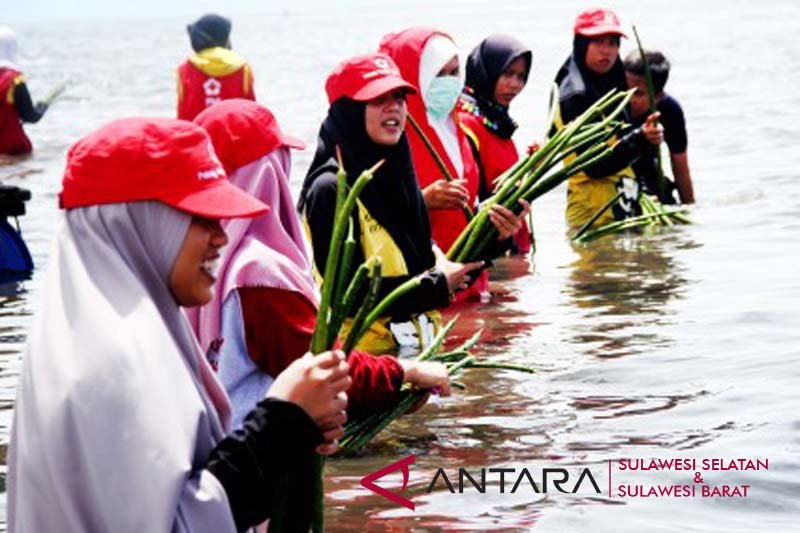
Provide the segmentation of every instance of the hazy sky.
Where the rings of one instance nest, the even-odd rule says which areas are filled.
[[[0,0],[1,12],[0,24],[29,23],[39,21],[59,21],[101,19],[116,19],[171,18],[181,16],[193,17],[206,12],[218,12],[232,15],[244,13],[267,13],[289,8],[293,10],[322,5],[370,5],[367,0],[347,0],[334,2],[321,0],[293,0],[289,1],[261,0],[235,0],[224,2],[216,0],[24,0]]]

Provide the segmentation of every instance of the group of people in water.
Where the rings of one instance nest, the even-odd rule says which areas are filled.
[[[380,412],[395,404],[404,385],[449,395],[450,383],[445,365],[401,357],[425,347],[439,330],[439,310],[463,301],[486,299],[489,275],[484,261],[454,264],[444,254],[468,223],[464,213],[492,194],[494,180],[518,160],[509,106],[530,79],[533,52],[514,37],[494,34],[478,44],[466,60],[465,86],[455,40],[445,32],[415,27],[384,36],[375,52],[345,59],[332,70],[324,86],[330,106],[319,130],[316,151],[295,204],[289,189],[293,151],[305,145],[284,132],[269,109],[255,102],[252,70],[230,47],[231,21],[209,14],[187,27],[195,54],[178,68],[178,118],[136,118],[117,120],[84,137],[69,150],[59,200],[65,216],[52,250],[42,301],[29,334],[16,401],[8,461],[9,531],[243,531],[267,521],[282,489],[301,495],[310,491],[314,454],[334,454],[348,417]],[[642,61],[654,60],[663,128],[637,94],[611,160],[569,179],[568,219],[578,225],[620,190],[648,183],[634,174],[630,166],[653,155],[665,134],[678,165],[685,163],[686,135],[666,132],[682,119],[677,102],[662,92],[669,66],[661,55],[620,62],[618,51],[622,28],[611,10],[593,9],[578,15],[573,52],[557,75],[561,99],[553,128],[563,127],[611,88],[640,83]],[[360,263],[376,255],[382,262],[382,294],[415,276],[421,283],[372,324],[348,357],[337,349],[314,357],[308,353],[319,304],[319,286],[332,236],[339,152],[351,185],[361,172],[384,160],[360,195],[351,225],[357,246],[348,278]],[[495,204],[489,217],[499,235],[485,259],[530,251],[529,205],[523,202],[518,213]],[[290,530],[308,530],[310,498],[297,497],[288,511]],[[676,184],[683,202],[693,201],[687,165]],[[626,216],[633,203],[621,202],[609,216]]]

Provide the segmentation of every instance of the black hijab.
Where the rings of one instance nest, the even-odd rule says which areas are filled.
[[[508,109],[494,101],[494,90],[498,80],[511,63],[520,58],[525,59],[527,66],[525,78],[527,82],[532,63],[532,52],[519,41],[511,36],[496,34],[486,38],[471,52],[467,60],[465,87],[462,108],[482,118],[488,129],[504,139],[509,139],[518,126],[508,113]]]
[[[415,175],[410,149],[405,133],[397,144],[392,146],[379,145],[373,142],[366,131],[365,118],[366,104],[343,97],[333,103],[320,129],[317,150],[302,186],[297,209],[302,213],[306,206],[310,192],[316,179],[337,170],[335,151],[337,144],[341,150],[344,166],[348,174],[348,183],[353,184],[363,170],[370,168],[382,159],[387,160],[362,192],[359,198],[374,219],[387,230],[403,254],[409,273],[417,274],[434,266],[435,260],[431,245],[431,233],[427,209]]]
[[[187,25],[187,30],[190,36],[191,46],[195,52],[199,52],[207,48],[214,47],[229,47],[231,28],[232,25],[230,20],[219,15],[213,14],[208,14],[198,19],[195,23]]]
[[[623,91],[628,90],[624,66],[619,56],[611,69],[606,74],[597,74],[587,67],[585,62],[586,54],[591,38],[580,35],[575,35],[573,45],[573,52],[559,70],[555,80],[559,87],[559,94],[562,107],[562,118],[565,124],[575,118],[586,110],[590,106],[613,88]]]

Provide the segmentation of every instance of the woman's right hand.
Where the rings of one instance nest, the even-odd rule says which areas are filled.
[[[484,261],[479,261],[467,263],[458,263],[450,261],[442,256],[437,263],[437,266],[445,275],[450,293],[452,295],[461,290],[468,288],[470,280],[470,274],[484,265]]]
[[[469,195],[466,185],[466,180],[456,180],[449,182],[444,179],[440,179],[425,187],[422,192],[426,204],[429,210],[450,209],[461,209],[467,206]]]
[[[314,356],[309,353],[289,365],[275,380],[269,390],[268,396],[294,403],[300,406],[320,428],[323,433],[323,444],[318,447],[317,452],[323,454],[333,454],[338,447],[337,439],[343,435],[343,427],[346,421],[347,391],[352,384],[344,352],[337,350]]]

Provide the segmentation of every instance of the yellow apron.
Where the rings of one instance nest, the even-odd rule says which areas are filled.
[[[610,176],[594,178],[583,172],[579,172],[568,179],[566,217],[568,224],[573,228],[581,226],[587,222],[614,197],[622,190],[626,192],[615,205],[608,209],[593,223],[593,227],[598,227],[608,223],[626,218],[634,214],[635,206],[639,193],[639,188],[635,178],[635,173],[629,165]],[[564,126],[561,118],[560,109],[557,109],[554,118],[554,124],[557,130],[561,130]],[[565,158],[565,166],[576,159],[577,154],[573,153]],[[609,145],[613,145],[617,138],[613,137],[608,141]]]
[[[403,346],[424,348],[438,331],[441,323],[441,315],[436,311],[430,311],[412,316],[410,322],[398,324],[390,323],[390,317],[382,317],[372,324],[355,347],[358,350],[373,354],[393,353]],[[387,277],[408,276],[408,270],[402,253],[387,230],[374,219],[359,199],[357,203],[360,232],[360,243],[365,257],[379,256],[382,262],[382,276]],[[340,332],[340,338],[346,337],[352,326],[352,318],[347,318],[344,323]],[[316,268],[316,264],[312,261],[315,277],[321,286],[322,277]],[[392,333],[394,331],[406,330],[417,333],[411,336]],[[305,229],[311,243],[310,229],[305,219]]]

